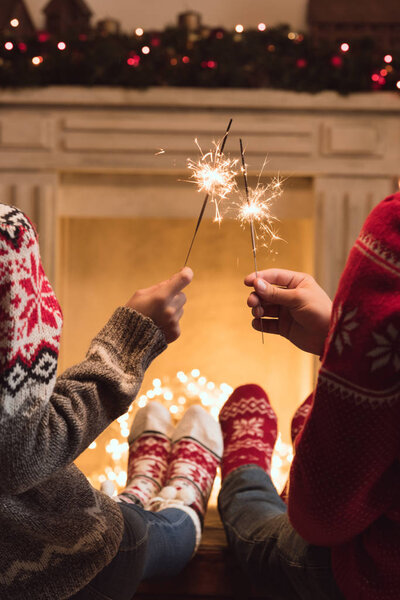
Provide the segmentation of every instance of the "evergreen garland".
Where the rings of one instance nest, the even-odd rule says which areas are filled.
[[[265,30],[247,30],[241,34],[221,29],[210,30],[204,35],[191,34],[180,28],[168,28],[162,32],[146,33],[141,37],[122,34],[105,36],[97,34],[75,36],[62,40],[66,46],[64,50],[57,48],[60,41],[42,32],[37,38],[21,41],[0,37],[0,87],[20,87],[56,85],[115,86],[130,88],[146,88],[152,86],[199,87],[210,88],[271,88],[314,93],[324,90],[334,90],[342,94],[374,90],[396,90],[400,75],[400,52],[393,53],[393,60],[388,64],[371,39],[348,40],[350,48],[346,53],[337,45],[316,45],[309,35],[293,34],[287,25]],[[150,50],[147,55],[142,52],[146,45]]]

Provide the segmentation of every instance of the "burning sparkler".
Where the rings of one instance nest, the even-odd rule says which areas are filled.
[[[196,183],[199,192],[205,191],[211,201],[215,206],[215,214],[214,221],[220,223],[222,219],[219,207],[220,203],[228,197],[236,187],[236,183],[235,178],[237,173],[234,169],[238,161],[222,156],[223,149],[215,142],[215,149],[204,155],[196,139],[195,141],[202,155],[200,160],[197,163],[188,158],[188,167],[192,172],[191,179]]]
[[[204,155],[197,141],[196,142],[201,153],[201,158],[197,163],[188,158],[188,166],[192,173],[191,178],[198,188],[199,192],[205,191],[206,195],[202,206],[195,230],[185,262],[186,266],[201,222],[209,199],[215,204],[215,221],[220,223],[222,219],[220,208],[220,202],[224,200],[236,187],[236,174],[235,167],[238,160],[231,160],[223,155],[225,145],[232,123],[231,118],[221,143],[215,143],[215,149],[205,154]]]
[[[271,183],[265,186],[260,184],[260,180],[263,169],[262,169],[255,189],[248,189],[247,168],[245,161],[245,155],[242,140],[240,138],[240,149],[242,165],[242,170],[244,181],[246,198],[240,206],[239,211],[239,219],[243,224],[249,223],[250,227],[253,257],[256,277],[258,276],[256,240],[260,237],[255,226],[256,223],[263,239],[268,236],[270,240],[279,239],[272,227],[272,223],[274,219],[271,213],[271,205],[273,201],[281,196],[282,192],[281,181],[279,177],[273,179]],[[264,344],[264,333],[261,319],[261,326],[262,340]]]
[[[259,239],[268,248],[273,240],[281,239],[274,230],[273,224],[276,220],[271,211],[273,202],[283,194],[282,181],[279,177],[275,177],[269,184],[265,185],[257,184],[256,188],[248,190],[248,196],[239,207],[238,217],[242,224],[250,224],[253,230],[254,242],[252,237],[253,256],[256,250],[256,243]],[[257,267],[255,263],[256,271]]]

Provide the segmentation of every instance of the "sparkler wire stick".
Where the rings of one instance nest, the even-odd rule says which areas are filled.
[[[245,155],[242,140],[240,137],[240,149],[242,165],[242,169],[245,189],[247,203],[250,207],[249,191],[248,186],[247,169],[245,161]],[[256,277],[258,277],[258,271],[256,253],[255,231],[254,228],[254,221],[252,216],[250,216],[250,227],[252,248],[255,270]],[[264,344],[264,336],[263,323],[261,318],[260,320],[261,324],[262,341]]]
[[[196,226],[186,258],[184,265],[185,266],[187,265],[192,248],[199,228],[206,208],[210,193],[208,192],[205,197],[200,213]],[[222,156],[229,132],[232,124],[232,118],[231,118],[226,129],[224,136],[222,140],[220,149],[218,150],[218,154]]]

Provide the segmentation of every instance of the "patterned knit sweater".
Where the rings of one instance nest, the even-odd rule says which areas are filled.
[[[370,214],[351,252],[334,301],[332,322],[315,393],[313,406],[302,432],[296,441],[296,454],[291,471],[289,501],[289,518],[296,529],[307,541],[332,548],[332,565],[336,581],[348,600],[398,600],[400,596],[400,289],[400,193],[381,202]]]
[[[72,461],[115,419],[126,411],[137,392],[147,365],[166,347],[164,336],[151,320],[127,308],[119,308],[92,342],[85,360],[56,379],[56,370],[62,319],[61,310],[41,266],[36,234],[27,218],[16,208],[0,205],[0,555],[0,600],[56,600],[68,598],[90,581],[115,555],[122,537],[123,519],[118,504],[93,488]]]

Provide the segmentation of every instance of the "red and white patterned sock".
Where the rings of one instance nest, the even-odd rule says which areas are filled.
[[[303,428],[306,420],[310,412],[312,407],[313,399],[314,394],[312,392],[306,399],[298,408],[294,414],[291,424],[291,437],[293,445],[297,436]]]
[[[166,485],[161,491],[158,498],[152,500],[149,506],[152,510],[157,511],[173,507],[180,509],[190,514],[194,522],[196,530],[196,550],[200,541],[203,521],[217,469],[220,463],[223,450],[223,443],[221,429],[217,421],[201,407],[196,405],[188,409],[179,423],[172,437],[172,445],[166,477]]]
[[[129,449],[127,486],[117,498],[122,502],[140,504],[145,507],[151,498],[159,493],[164,483],[167,469],[169,455],[171,448],[171,436],[173,428],[169,411],[163,406],[156,402],[151,402],[146,407],[139,409],[133,422],[128,440],[129,444]]]
[[[219,417],[224,439],[224,453],[222,461],[222,479],[226,478],[234,469],[244,465],[257,465],[263,468],[266,472],[270,473],[271,465],[271,458],[277,435],[277,417],[264,390],[257,385],[249,384],[236,388],[221,410]]]

